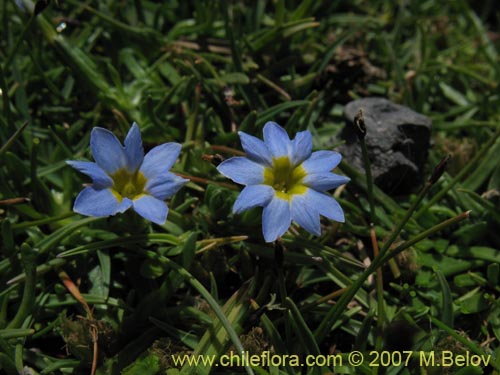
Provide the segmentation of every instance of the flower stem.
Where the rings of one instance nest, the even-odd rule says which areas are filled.
[[[287,306],[287,296],[285,278],[283,270],[284,253],[283,244],[280,237],[275,241],[275,258],[277,277],[278,281],[278,285],[281,302],[283,306]],[[286,340],[289,341],[292,336],[292,332],[290,322],[288,316],[288,307],[283,311],[284,315],[283,316],[285,324],[285,330]]]
[[[463,169],[443,188],[428,201],[423,207],[418,210],[415,215],[415,219],[417,219],[421,216],[433,205],[438,201],[458,182],[462,179],[462,177],[469,173],[470,171],[476,164],[487,152],[490,148],[497,140],[500,136],[500,126],[484,146],[483,146]]]
[[[360,143],[362,153],[363,165],[366,173],[367,193],[369,202],[370,212],[370,220],[372,223],[374,222],[375,210],[373,192],[373,179],[371,171],[371,163],[369,158],[368,153],[367,147],[365,139],[367,132],[362,109],[360,109],[356,115],[354,119],[354,123],[356,127],[356,132],[358,136]]]
[[[418,205],[430,189],[433,182],[429,180],[425,184],[415,200],[406,212],[404,217],[400,221],[387,240],[380,251],[379,255],[374,258],[370,266],[355,280],[344,294],[340,298],[334,308],[329,311],[315,331],[315,335],[318,342],[321,342],[329,331],[329,327],[331,327],[332,323],[338,320],[349,303],[368,277],[379,267],[383,264],[383,261],[387,251],[395,240],[410,218]]]
[[[426,230],[409,240],[400,245],[395,249],[385,254],[385,258],[381,260],[383,262],[387,261],[393,258],[408,248],[437,232],[438,232],[447,227],[469,217],[471,211],[466,211],[452,218],[446,220]]]
[[[380,351],[382,348],[382,330],[386,319],[385,308],[383,293],[384,293],[383,282],[382,268],[381,267],[377,269],[376,275],[377,307],[377,325],[378,331],[375,344],[376,350]],[[373,225],[372,223],[370,230],[370,236],[373,249],[373,254],[376,259],[379,255],[379,249],[377,240]]]
[[[360,142],[361,144],[362,154],[364,166],[366,174],[367,186],[367,193],[369,202],[370,210],[370,220],[373,222],[375,214],[375,210],[373,194],[373,180],[371,170],[371,165],[370,161],[368,157],[367,149],[365,139],[364,141],[364,137]]]
[[[365,139],[367,132],[366,126],[362,109],[360,109],[354,118],[354,122],[357,135],[359,139],[362,153],[363,164],[366,176],[367,195],[369,203],[370,217],[370,222],[372,225],[375,221],[374,188],[374,183],[371,168],[371,163],[368,154],[367,144]],[[395,277],[399,274],[399,268],[395,262],[391,261],[390,263],[390,267]]]
[[[226,146],[220,145],[211,145],[210,148],[215,151],[225,152],[226,153],[239,156],[245,156],[246,154],[245,152],[232,148]]]
[[[174,173],[177,175],[183,178],[191,180],[191,181],[208,185],[209,184],[214,184],[233,190],[239,190],[239,189],[236,185],[228,183],[220,182],[209,180],[205,178],[188,175],[180,173]]]
[[[387,251],[381,252],[379,254],[360,276],[353,283],[341,297],[335,306],[335,308],[330,311],[316,330],[316,335],[318,342],[322,341],[326,333],[325,329],[330,322],[334,322],[339,319],[345,308],[368,277],[383,264],[394,257],[402,251],[437,232],[464,219],[469,217],[470,211],[468,211],[442,222],[425,231],[399,246],[392,252],[387,253]]]

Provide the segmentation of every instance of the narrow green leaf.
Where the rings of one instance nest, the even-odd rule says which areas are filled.
[[[317,343],[313,334],[307,325],[307,324],[299,310],[293,301],[293,300],[287,297],[286,302],[287,307],[289,308],[292,315],[293,319],[292,321],[297,329],[298,329],[297,334],[303,345],[303,351],[310,354],[315,355],[319,355],[320,353],[319,347]]]
[[[285,343],[281,337],[279,331],[273,323],[267,316],[264,312],[261,316],[260,320],[269,337],[275,348],[277,354],[282,355],[287,355],[288,353],[287,348]],[[287,374],[294,374],[294,370],[290,366],[287,360],[284,365]]]
[[[0,156],[2,156],[24,131],[28,125],[28,122],[25,122],[17,129],[16,130],[9,139],[4,143],[0,149]],[[3,96],[7,97],[7,94]]]
[[[233,72],[235,73],[228,73],[220,76],[220,78],[224,83],[229,84],[240,84],[245,85],[250,83],[250,79],[246,74],[238,72]]]
[[[35,329],[25,329],[22,328],[18,329],[4,329],[0,330],[0,338],[5,339],[17,338],[21,338],[33,335],[34,332],[35,334]]]
[[[453,299],[451,295],[451,291],[447,281],[443,274],[440,270],[435,270],[440,284],[442,296],[442,303],[441,320],[449,326],[453,327]]]
[[[178,245],[179,241],[177,237],[169,234],[160,233],[151,233],[153,234],[139,235],[135,235],[123,238],[100,241],[76,247],[58,254],[58,258],[68,257],[80,254],[82,254],[97,250],[101,250],[121,245],[137,243],[165,243],[173,245]],[[74,223],[75,228],[85,224],[80,222]],[[96,218],[90,218],[88,219],[83,219],[89,222],[97,220]],[[59,230],[65,232],[61,235],[65,235],[69,230],[64,231],[66,227]],[[61,236],[60,232],[58,236]]]
[[[297,100],[295,101],[290,101],[276,105],[258,114],[256,123],[258,127],[263,126],[266,122],[274,119],[280,114],[281,114],[287,110],[301,106],[305,106],[309,105],[309,101],[305,100]]]
[[[500,283],[500,266],[497,262],[492,264],[488,265],[487,272],[487,279],[491,286],[498,286]]]
[[[491,176],[496,167],[498,169],[498,155],[500,155],[500,137],[495,144],[489,149],[487,153],[479,163],[475,169],[462,183],[462,187],[467,190],[476,191],[479,187],[485,183],[487,179]]]
[[[445,331],[449,335],[459,342],[472,352],[476,354],[485,358],[489,357],[488,353],[481,349],[476,343],[469,339],[463,336],[458,333],[452,328],[434,317],[429,315],[428,317],[433,324],[437,327]],[[500,371],[500,364],[499,364],[493,360],[489,360],[489,365],[492,366],[495,370]]]
[[[444,96],[454,103],[461,106],[465,106],[469,104],[469,102],[465,96],[454,88],[443,82],[440,82],[439,85],[442,91]]]

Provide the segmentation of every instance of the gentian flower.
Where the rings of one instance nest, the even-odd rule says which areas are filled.
[[[111,131],[96,126],[91,133],[90,147],[95,162],[79,161],[67,161],[68,164],[91,178],[94,183],[81,191],[75,201],[73,210],[83,215],[99,217],[103,217],[122,213],[131,207],[140,215],[146,219],[158,224],[163,224],[166,220],[168,208],[164,200],[176,193],[188,181],[168,171],[179,156],[181,145],[177,143],[167,143],[154,147],[145,156],[139,126],[134,122],[124,141],[124,147]]]
[[[322,151],[312,152],[312,134],[308,131],[299,132],[293,140],[290,139],[285,129],[273,122],[267,122],[263,128],[264,141],[243,132],[239,132],[242,147],[246,153],[246,157],[233,157],[221,163],[217,168],[220,173],[237,183],[246,185],[234,203],[233,213],[238,213],[259,206],[264,207],[262,225],[265,242],[272,242],[285,233],[293,220],[309,232],[317,236],[321,235],[320,222],[320,214],[341,223],[345,221],[342,209],[336,200],[325,192],[346,183],[350,179],[330,172],[341,162],[341,155],[333,151]]]

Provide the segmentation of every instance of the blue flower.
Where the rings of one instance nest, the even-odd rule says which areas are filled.
[[[333,151],[322,151],[312,152],[312,134],[308,131],[299,132],[293,140],[290,139],[285,129],[273,122],[267,122],[263,128],[264,141],[243,132],[239,132],[242,147],[246,153],[246,157],[233,157],[221,163],[217,168],[220,173],[237,183],[246,185],[234,203],[233,213],[238,213],[259,206],[264,207],[262,225],[265,242],[272,242],[285,233],[293,220],[309,232],[317,236],[321,235],[320,222],[320,214],[341,223],[345,221],[342,209],[336,200],[325,192],[346,183],[350,179],[330,172],[341,162],[341,155]]]
[[[79,161],[67,161],[68,164],[91,178],[94,183],[81,191],[75,201],[73,210],[83,215],[99,217],[103,217],[122,213],[131,207],[140,215],[146,219],[158,224],[163,224],[166,220],[168,208],[164,200],[173,195],[188,181],[168,171],[178,158],[182,146],[177,143],[167,143],[154,147],[145,156],[139,128],[134,122],[125,139],[123,146],[113,133],[103,128],[95,127],[91,133],[90,147],[95,162]]]

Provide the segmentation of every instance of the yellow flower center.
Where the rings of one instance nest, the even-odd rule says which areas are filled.
[[[301,165],[294,167],[292,166],[288,157],[283,156],[278,158],[273,158],[273,165],[270,167],[266,167],[264,171],[264,184],[272,186],[276,192],[276,196],[285,200],[290,200],[293,195],[304,195],[308,188],[302,182],[307,173]]]
[[[144,188],[147,180],[143,174],[139,171],[132,173],[128,172],[127,170],[122,168],[116,172],[110,175],[114,182],[112,189],[113,193],[117,198],[120,202],[124,197],[131,199],[137,198],[144,193]]]

